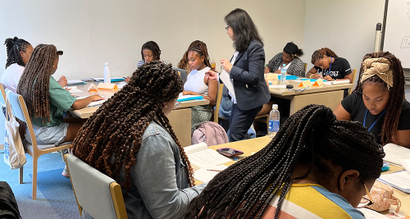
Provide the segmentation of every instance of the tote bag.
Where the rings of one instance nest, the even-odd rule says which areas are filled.
[[[8,98],[6,98],[6,110],[5,133],[5,139],[4,148],[5,150],[4,155],[4,159],[5,163],[9,165],[13,169],[18,169],[23,166],[26,162],[26,158],[24,148],[19,132],[19,124],[14,116],[11,112],[11,107]]]

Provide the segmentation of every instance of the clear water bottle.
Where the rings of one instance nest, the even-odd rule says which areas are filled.
[[[272,107],[272,109],[269,115],[269,127],[268,134],[269,132],[269,137],[272,138],[275,136],[279,129],[280,125],[280,113],[278,110],[278,106],[277,104],[273,104]]]
[[[104,83],[111,83],[110,71],[108,66],[108,62],[105,63],[104,72]]]
[[[286,64],[283,64],[281,68],[281,81],[284,81],[282,82],[286,81],[286,71],[287,71],[285,67],[286,67]]]

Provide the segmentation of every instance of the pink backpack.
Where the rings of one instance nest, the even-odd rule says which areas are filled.
[[[228,137],[223,127],[218,124],[214,122],[209,121],[207,122],[201,123],[194,131],[192,135],[191,144],[196,144],[201,142],[205,142],[209,146],[220,144],[229,143]]]

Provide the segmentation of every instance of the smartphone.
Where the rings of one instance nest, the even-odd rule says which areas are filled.
[[[217,149],[217,153],[218,151],[219,153],[230,158],[233,157],[240,155],[244,154],[242,153],[244,152],[231,148],[221,148]]]

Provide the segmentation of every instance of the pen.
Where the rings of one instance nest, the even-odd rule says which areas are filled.
[[[207,169],[207,171],[221,172],[221,170],[211,169]]]

